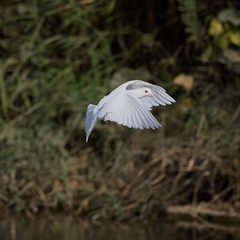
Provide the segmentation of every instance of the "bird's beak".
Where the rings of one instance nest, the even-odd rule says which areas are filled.
[[[150,93],[149,95],[152,97],[154,97],[154,95]]]

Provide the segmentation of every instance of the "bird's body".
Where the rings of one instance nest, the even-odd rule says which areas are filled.
[[[103,98],[97,105],[89,104],[88,109],[87,107],[86,125],[85,129],[86,133],[86,143],[88,140],[89,136],[97,122],[98,121],[105,123],[108,121],[113,121],[130,128],[142,129],[145,128],[149,129],[150,128],[155,129],[161,127],[161,125],[155,118],[150,111],[152,110],[152,106],[164,105],[172,103],[176,101],[170,96],[166,92],[166,90],[156,85],[151,84],[140,80],[132,80],[121,85],[114,90],[108,95]]]

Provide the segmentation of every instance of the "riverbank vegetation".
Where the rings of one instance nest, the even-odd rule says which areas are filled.
[[[206,202],[211,206],[220,206],[222,202],[227,203],[234,209],[239,210],[240,196],[239,174],[240,156],[240,32],[239,5],[238,1],[229,0],[224,2],[200,0],[155,1],[106,1],[98,0],[66,1],[62,0],[24,1],[1,1],[0,35],[0,207],[5,208],[33,216],[45,210],[49,212],[65,212],[97,221],[101,219],[115,219],[122,221],[133,219],[147,219],[152,216],[161,217],[167,206]],[[123,82],[133,79],[142,79],[164,87],[177,101],[172,106],[153,108],[154,114],[164,127],[156,131],[146,130],[134,130],[112,123],[107,126],[98,125],[91,135],[89,142],[85,143],[84,125],[86,109],[89,103],[96,103],[111,90]]]

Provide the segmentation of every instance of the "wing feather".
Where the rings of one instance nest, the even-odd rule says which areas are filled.
[[[154,117],[149,110],[150,106],[150,103],[147,103],[147,106],[143,105],[141,100],[134,96],[133,96],[126,91],[124,91],[114,95],[114,98],[109,98],[107,104],[101,110],[102,112],[106,112],[106,116],[105,114],[104,119],[106,122],[107,120],[116,122],[119,124],[133,128],[140,129],[147,128],[151,128],[153,129],[161,127],[161,125]],[[155,99],[153,103],[156,104]]]
[[[161,127],[161,125],[152,114],[151,112],[146,109],[143,108],[142,110],[143,114],[144,117],[145,115],[145,121],[147,121],[149,127],[153,129],[160,127]]]
[[[139,117],[137,111],[133,111],[132,113],[131,120],[132,118],[132,122],[131,127],[136,128],[138,127],[136,126],[141,126],[141,124],[139,120]]]
[[[97,120],[97,116],[98,115],[94,114],[94,110],[96,106],[97,105],[89,104],[88,108],[87,109],[87,113],[85,125],[86,125],[85,129],[86,135],[86,143],[88,140],[89,136],[94,128],[96,124]]]

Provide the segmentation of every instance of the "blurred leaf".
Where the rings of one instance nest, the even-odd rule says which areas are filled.
[[[238,51],[233,50],[228,48],[227,50],[226,48],[223,52],[223,56],[227,59],[232,62],[236,62],[240,63],[240,52]]]
[[[218,14],[218,19],[222,22],[228,22],[234,25],[235,26],[240,26],[240,11],[236,9],[232,8],[228,9],[225,9]]]
[[[235,45],[240,46],[240,31],[230,31],[229,34],[229,38],[231,43]]]
[[[182,104],[186,106],[188,106],[192,105],[192,99],[188,97],[186,97],[182,99]]]
[[[229,35],[228,33],[223,33],[225,34],[221,35],[217,42],[218,47],[220,47],[222,49],[226,49],[229,45],[230,42]]]
[[[213,50],[212,46],[209,46],[205,49],[204,50],[201,55],[201,62],[205,63],[209,61],[209,60],[212,55]]]
[[[178,75],[174,78],[173,82],[175,85],[179,85],[184,87],[185,89],[189,91],[190,90],[192,89],[194,84],[194,80],[193,76],[184,74],[185,73],[182,73]]]
[[[210,36],[214,36],[214,37],[218,36],[223,33],[223,27],[222,23],[215,18],[213,18],[210,23],[210,25],[208,31],[208,32]]]
[[[219,56],[218,61],[223,64],[226,64],[227,68],[231,71],[237,73],[235,74],[240,74],[240,51],[228,48],[224,50],[223,50],[221,55]]]
[[[108,5],[107,10],[108,13],[112,13],[116,5],[116,0],[111,0]]]

